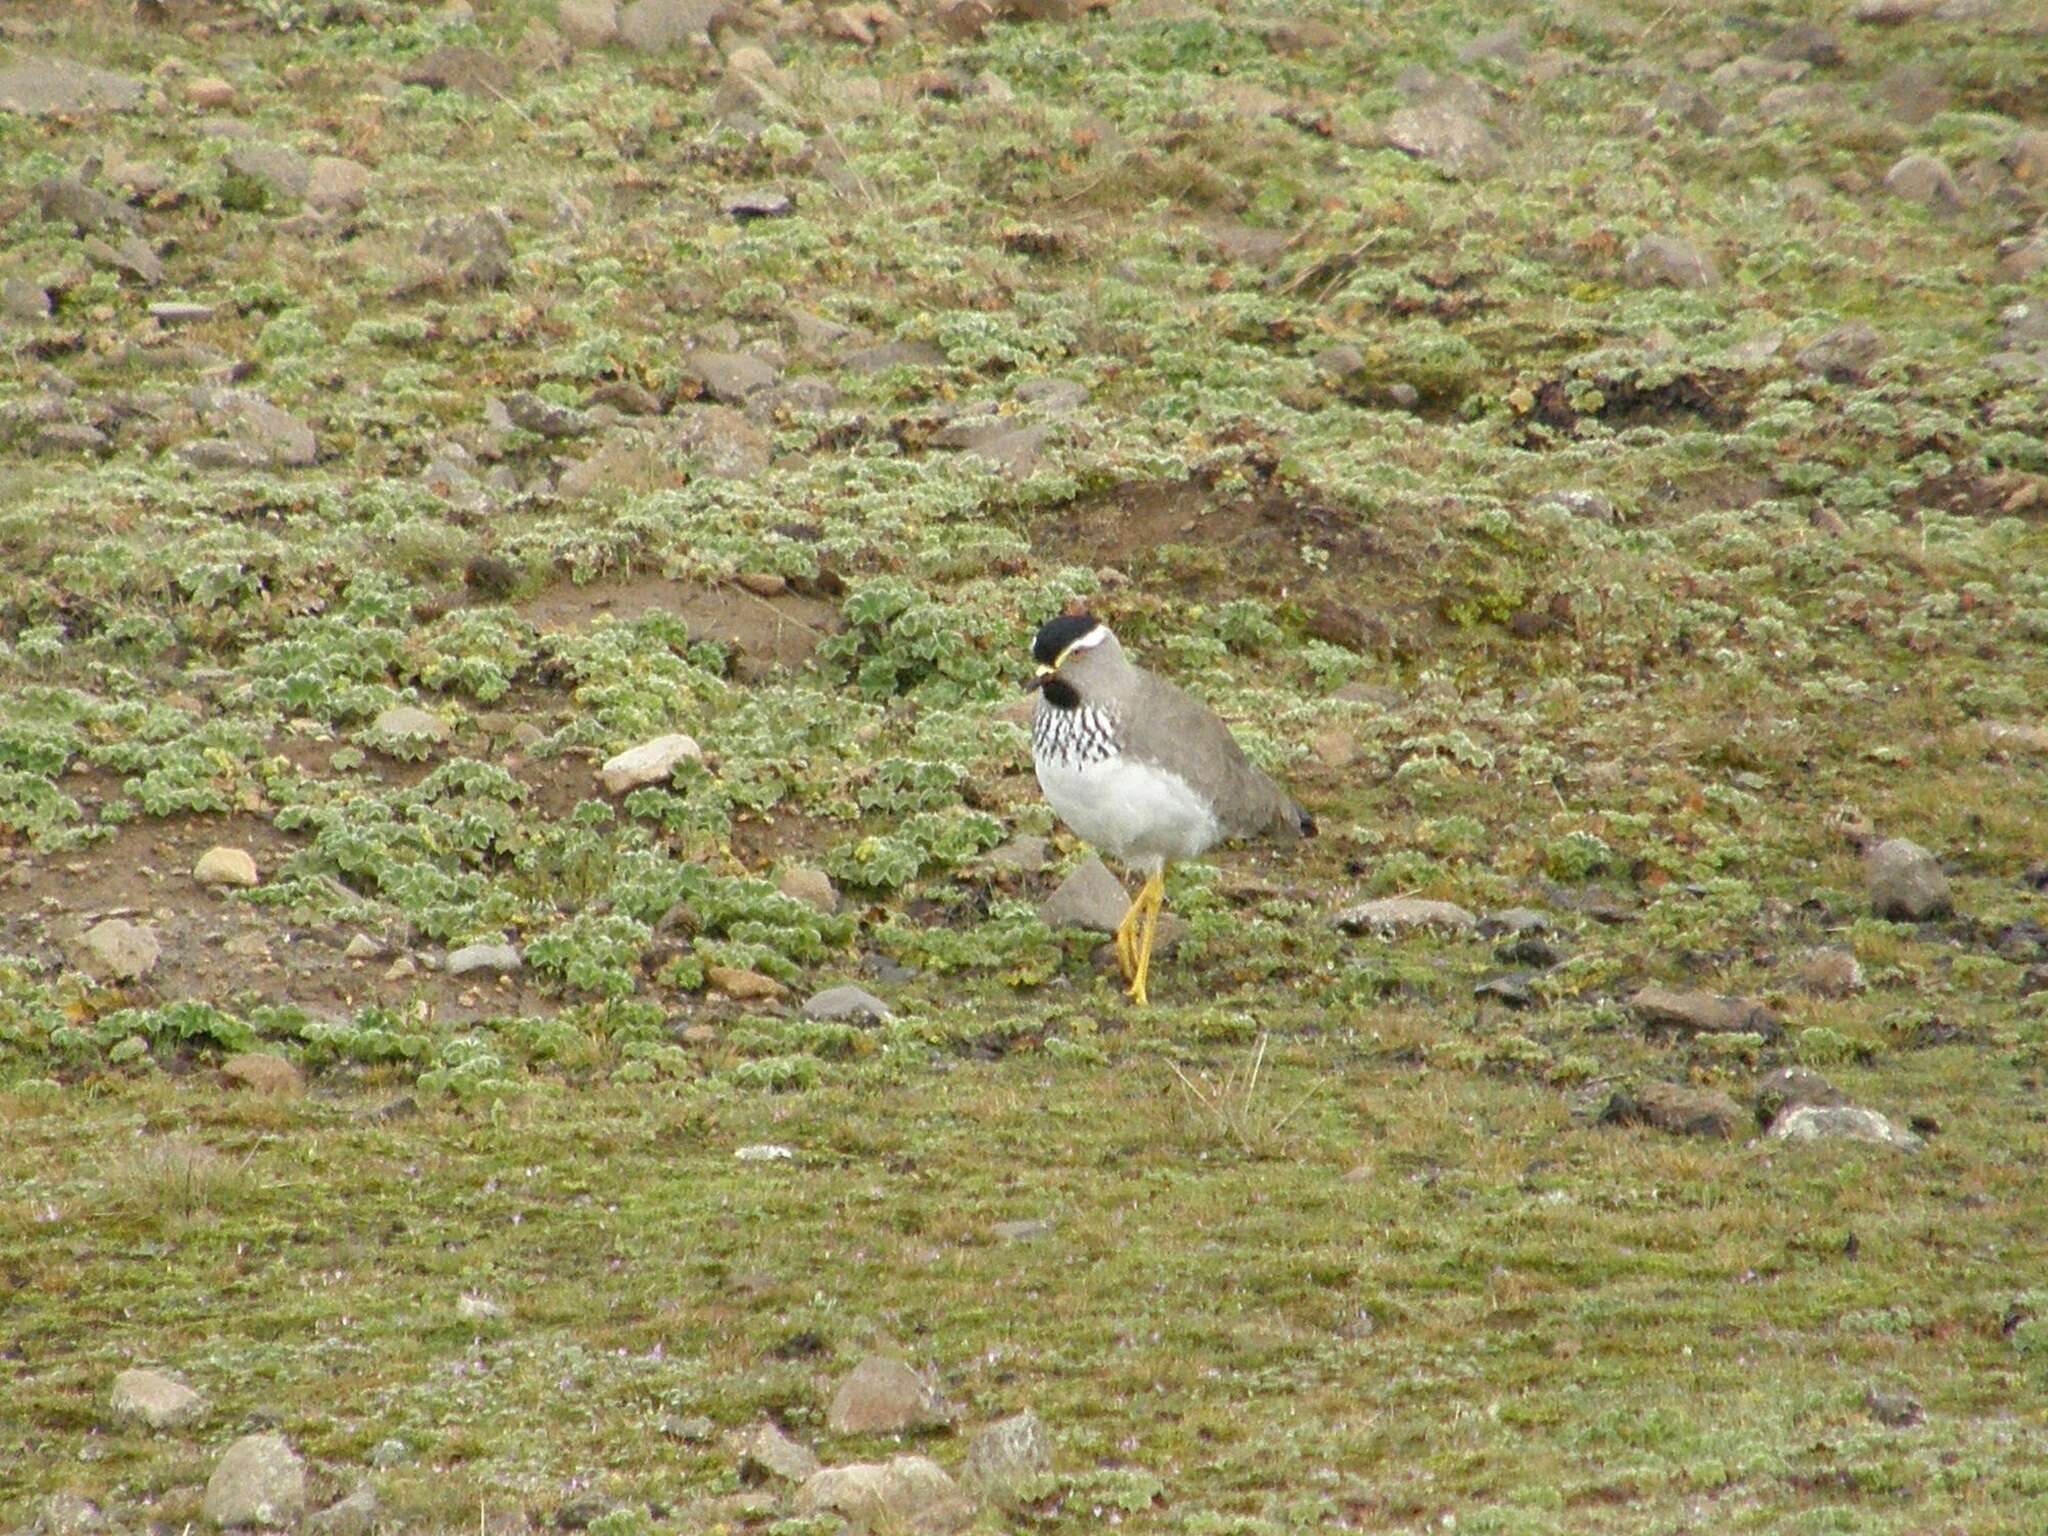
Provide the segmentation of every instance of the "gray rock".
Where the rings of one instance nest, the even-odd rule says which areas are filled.
[[[1951,214],[1960,210],[1964,203],[1963,193],[1953,174],[1945,163],[1936,157],[1924,154],[1909,154],[1897,161],[1885,175],[1884,186],[1897,197],[1918,203],[1936,213]]]
[[[230,440],[259,458],[262,464],[280,467],[307,467],[318,461],[318,442],[313,430],[296,417],[253,392],[238,390],[219,390],[203,386],[192,391],[193,405],[210,424],[227,432]]]
[[[1052,1234],[1058,1225],[1053,1218],[1032,1218],[994,1224],[990,1232],[998,1241],[1006,1243],[1017,1243],[1037,1241]]]
[[[1599,1117],[1602,1124],[1647,1125],[1671,1134],[1732,1140],[1741,1121],[1741,1111],[1732,1098],[1722,1092],[1669,1083],[1650,1083],[1634,1091],[1616,1090]]]
[[[102,1510],[89,1499],[74,1493],[58,1493],[49,1496],[43,1500],[36,1524],[31,1529],[30,1536],[88,1536],[108,1529],[110,1523]]]
[[[640,53],[664,52],[683,47],[710,48],[710,25],[724,0],[632,0],[619,14],[619,37],[627,46]]]
[[[1610,499],[1601,493],[1584,490],[1567,489],[1544,492],[1533,499],[1532,506],[1539,508],[1555,507],[1574,516],[1597,522],[1612,523],[1617,521],[1616,511]]]
[[[1899,1128],[1880,1112],[1848,1105],[1809,1105],[1794,1108],[1778,1116],[1773,1122],[1767,1134],[1773,1140],[1804,1142],[1847,1140],[1890,1146],[1906,1151],[1918,1151],[1923,1144],[1920,1137]]]
[[[1333,921],[1342,932],[1392,938],[1426,929],[1434,929],[1456,935],[1464,935],[1477,930],[1477,919],[1471,912],[1450,902],[1404,897],[1393,897],[1359,903],[1338,913]]]
[[[1625,274],[1630,286],[1647,287],[1661,284],[1689,291],[1715,288],[1721,279],[1713,262],[1688,241],[1673,236],[1649,235],[1639,241],[1626,257]]]
[[[1039,908],[1039,917],[1049,928],[1079,927],[1112,934],[1125,917],[1131,901],[1122,884],[1100,859],[1091,857],[1071,873]]]
[[[828,1411],[828,1428],[835,1434],[894,1434],[949,1425],[957,1416],[958,1410],[941,1396],[936,1387],[902,1361],[873,1354],[863,1359],[837,1388]]]
[[[1830,30],[1814,23],[1798,23],[1787,28],[1764,51],[1769,59],[1798,61],[1829,68],[1842,62],[1843,52],[1839,38]]]
[[[1797,974],[1799,984],[1805,991],[1820,996],[1840,998],[1861,991],[1864,985],[1863,973],[1853,951],[1844,947],[1832,946],[1810,950],[1799,956]]]
[[[722,202],[722,210],[737,222],[743,224],[762,219],[790,217],[796,210],[796,203],[787,191],[779,188],[745,189],[730,195]]]
[[[243,849],[226,846],[216,846],[206,851],[193,867],[193,878],[198,884],[210,886],[254,887],[260,883],[260,874],[253,856]]]
[[[563,34],[578,47],[590,48],[603,47],[617,40],[619,35],[619,18],[617,0],[560,0],[557,12],[557,22]]]
[[[46,222],[68,226],[77,235],[89,235],[108,230],[141,231],[141,220],[137,213],[119,200],[88,186],[72,175],[47,178],[36,186],[35,194],[39,216]]]
[[[11,277],[0,283],[0,307],[9,319],[35,321],[48,317],[52,310],[52,302],[48,291],[38,284]]]
[[[216,317],[217,312],[214,306],[190,301],[166,301],[148,305],[148,314],[162,328],[168,330],[208,323]]]
[[[308,1516],[302,1527],[305,1536],[369,1536],[375,1526],[378,1512],[378,1498],[374,1485],[364,1480],[341,1500]]]
[[[1671,117],[1704,136],[1712,136],[1720,132],[1726,121],[1725,115],[1714,101],[1697,86],[1684,81],[1673,80],[1664,86],[1655,100],[1655,110]]]
[[[54,423],[39,428],[30,442],[30,452],[38,457],[73,457],[97,455],[106,451],[112,443],[105,433],[92,426],[78,423]]]
[[[821,1462],[814,1453],[772,1423],[765,1422],[733,1433],[726,1437],[725,1446],[733,1456],[740,1476],[746,1483],[778,1480],[801,1484],[820,1471]]]
[[[802,1006],[802,1014],[807,1018],[823,1021],[844,1021],[866,1024],[888,1022],[895,1017],[893,1011],[877,997],[857,985],[841,985],[823,990],[811,996]]]
[[[274,197],[295,203],[305,197],[312,176],[312,161],[306,156],[286,147],[267,143],[254,142],[235,145],[222,159],[228,169],[261,185]]]
[[[842,368],[849,373],[864,374],[880,372],[893,368],[936,368],[945,366],[945,354],[933,344],[921,340],[886,343],[849,352],[841,361]]]
[[[180,445],[175,451],[175,456],[190,467],[201,470],[256,470],[271,467],[270,455],[255,445],[223,439],[202,439]]]
[[[112,242],[96,238],[86,239],[82,248],[87,257],[97,264],[131,279],[143,287],[154,287],[164,280],[166,269],[154,250],[139,235],[127,234]]]
[[[962,1481],[983,1498],[1001,1503],[1013,1499],[1026,1481],[1052,1471],[1052,1449],[1049,1435],[1036,1414],[1027,1410],[986,1426],[971,1439]]]
[[[794,1507],[799,1515],[838,1513],[857,1531],[900,1531],[925,1536],[948,1536],[964,1528],[973,1518],[973,1505],[938,1464],[923,1456],[898,1456],[885,1463],[859,1463],[824,1469],[810,1477],[797,1491]]]
[[[514,426],[551,440],[564,440],[587,436],[596,429],[596,422],[588,413],[550,401],[532,393],[518,393],[507,398],[503,404]]]
[[[767,472],[772,462],[772,440],[742,414],[728,406],[710,405],[678,410],[673,419],[673,438],[678,450],[714,478],[744,481],[756,479]],[[756,402],[765,400],[770,392],[764,391],[752,398]]]
[[[1018,385],[1012,397],[1021,403],[1034,406],[1048,415],[1061,416],[1070,414],[1088,403],[1090,396],[1087,386],[1079,382],[1066,379],[1045,377],[1028,380]]]
[[[1523,1010],[1539,1007],[1542,999],[1535,985],[1542,973],[1533,971],[1524,971],[1489,978],[1475,985],[1472,992],[1476,1000],[1497,1002],[1510,1009]]]
[[[793,309],[788,313],[788,319],[801,347],[813,352],[827,351],[854,334],[851,327],[807,310]]]
[[[1426,161],[1456,178],[1480,178],[1496,173],[1504,163],[1504,151],[1492,128],[1480,115],[1451,98],[1428,100],[1396,110],[1388,119],[1383,130],[1388,144],[1401,152]]]
[[[284,1057],[273,1052],[249,1051],[235,1054],[222,1062],[220,1071],[229,1084],[261,1094],[290,1097],[303,1093],[306,1079],[297,1066]]]
[[[1036,874],[1042,872],[1050,859],[1050,845],[1047,839],[1033,835],[1019,835],[991,850],[984,856],[987,863],[995,869],[1022,874]]]
[[[212,1524],[223,1527],[261,1526],[272,1527],[295,1525],[306,1511],[306,1481],[303,1463],[281,1435],[256,1433],[237,1440],[223,1454],[207,1484],[201,1511]]]
[[[698,382],[709,399],[727,403],[740,403],[756,391],[772,387],[780,377],[779,369],[753,353],[737,352],[700,351],[687,354],[682,361],[683,373]]]
[[[1629,1001],[1629,1007],[1647,1031],[1685,1035],[1705,1033],[1757,1033],[1775,1039],[1783,1030],[1770,1010],[1752,999],[1726,996],[1697,990],[1677,990],[1654,985],[1642,988]]]
[[[1332,379],[1340,381],[1354,377],[1364,372],[1367,366],[1363,352],[1356,346],[1345,343],[1326,348],[1318,353],[1310,360],[1317,371]]]
[[[401,73],[401,84],[421,86],[433,90],[450,90],[482,100],[493,101],[506,99],[516,87],[517,81],[509,63],[497,55],[481,48],[457,45],[436,48],[412,61]]]
[[[478,972],[507,975],[517,972],[524,962],[518,946],[502,943],[472,943],[448,952],[445,964],[446,975],[458,977]]]
[[[146,93],[145,81],[63,59],[24,59],[0,69],[0,111],[35,117],[72,116],[101,111],[129,111],[141,105]]]
[[[208,1405],[201,1395],[186,1385],[161,1372],[147,1369],[129,1369],[118,1374],[112,1386],[111,1407],[117,1417],[135,1419],[156,1430],[174,1429],[199,1421],[208,1413]]]
[[[367,201],[371,178],[369,170],[355,161],[335,156],[319,156],[312,161],[303,195],[305,203],[313,209],[326,212],[352,213],[360,211]]]
[[[1886,350],[1882,337],[1868,321],[1857,320],[1830,330],[1795,354],[1793,362],[1803,370],[1839,383],[1861,382],[1871,366],[1883,356]]]
[[[1866,1389],[1865,1406],[1871,1417],[1884,1426],[1892,1428],[1908,1428],[1924,1421],[1924,1409],[1919,1400],[1909,1392],[1884,1390],[1872,1385]]]
[[[811,867],[798,865],[783,870],[777,880],[778,889],[783,895],[802,902],[820,912],[830,914],[838,910],[840,897],[830,877],[822,871]]]
[[[685,761],[701,761],[704,753],[695,739],[685,734],[675,733],[654,739],[614,755],[601,766],[599,771],[606,793],[619,796],[639,787],[669,783],[675,769]]]
[[[1005,478],[1013,481],[1027,479],[1043,462],[1046,449],[1054,430],[1045,424],[1015,428],[973,445],[966,451],[994,465]]]
[[[2048,352],[2048,302],[2024,301],[2007,306],[2000,314],[2002,347],[2008,350],[2024,352]]]
[[[396,738],[419,738],[435,742],[446,741],[452,735],[452,728],[444,718],[414,706],[401,705],[387,708],[376,716],[371,725],[372,732],[381,736]]]
[[[446,281],[462,287],[499,287],[509,280],[515,267],[509,222],[502,213],[492,208],[475,214],[432,218],[422,236],[419,252],[430,264],[428,281]]]
[[[1846,1103],[1846,1097],[1822,1075],[1803,1068],[1787,1067],[1777,1069],[1765,1075],[1756,1085],[1753,1101],[1758,1122],[1767,1127],[1788,1111],[1804,1106],[1836,1107]]]
[[[1896,838],[1879,844],[1864,856],[1865,885],[1877,916],[1895,921],[1918,922],[1950,914],[1953,909],[1948,879],[1932,853],[1908,839]]]
[[[1910,63],[1894,67],[1878,80],[1874,91],[1901,123],[1913,127],[1921,126],[1948,109],[1953,100],[1953,92],[1939,69],[1929,64]]]
[[[128,981],[140,980],[154,970],[161,957],[161,946],[153,930],[121,918],[102,920],[87,930],[80,939],[83,950],[82,966],[88,973],[105,980]]]

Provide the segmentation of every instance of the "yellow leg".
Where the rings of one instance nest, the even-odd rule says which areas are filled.
[[[1164,882],[1163,869],[1149,877],[1135,904],[1144,910],[1142,933],[1136,948],[1134,973],[1131,977],[1130,996],[1133,1003],[1141,1007],[1149,1005],[1147,986],[1150,960],[1155,940],[1158,917],[1163,904]]]
[[[1124,917],[1114,931],[1114,939],[1120,971],[1127,983],[1134,976],[1136,968],[1136,932],[1143,909],[1143,890],[1140,895],[1131,902]]]

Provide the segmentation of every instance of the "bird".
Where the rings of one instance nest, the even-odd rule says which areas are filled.
[[[1035,670],[1024,691],[1037,691],[1030,737],[1036,778],[1053,811],[1080,838],[1146,878],[1114,933],[1119,966],[1135,1006],[1147,1007],[1149,970],[1167,867],[1234,839],[1293,842],[1316,835],[1316,821],[1275,782],[1252,765],[1224,722],[1203,702],[1132,661],[1111,629],[1079,604],[1071,604],[1039,627],[1031,649]]]

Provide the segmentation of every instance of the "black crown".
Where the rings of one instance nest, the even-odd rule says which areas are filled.
[[[1038,631],[1032,649],[1033,661],[1046,666],[1056,665],[1063,654],[1077,641],[1100,627],[1099,623],[1091,614],[1084,613],[1063,613],[1045,622]]]

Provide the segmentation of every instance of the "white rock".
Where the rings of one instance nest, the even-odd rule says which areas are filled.
[[[209,1521],[220,1527],[262,1526],[275,1527],[295,1525],[306,1509],[306,1483],[303,1463],[284,1438],[274,1434],[254,1434],[235,1441],[223,1455],[208,1482],[201,1510]]]
[[[448,975],[457,977],[481,971],[499,974],[510,974],[519,970],[522,964],[521,952],[516,946],[508,944],[473,943],[449,952],[445,967]]]
[[[745,1162],[764,1162],[792,1160],[795,1154],[792,1148],[778,1144],[758,1144],[740,1147],[735,1154],[736,1159]]]
[[[379,734],[394,737],[422,737],[435,741],[445,741],[451,733],[451,727],[441,717],[414,706],[395,706],[381,712],[372,723],[372,730]]]
[[[801,1011],[806,1018],[822,1021],[850,1021],[862,1023],[888,1022],[895,1017],[892,1010],[878,998],[863,988],[848,984],[825,989],[811,996],[803,1005]]]
[[[84,969],[102,979],[120,981],[138,980],[148,975],[161,959],[161,946],[150,928],[119,918],[104,920],[85,932],[81,941],[85,949]]]
[[[1923,1144],[1920,1137],[1898,1127],[1880,1112],[1853,1106],[1826,1106],[1807,1104],[1783,1113],[1773,1123],[1767,1135],[1770,1139],[1805,1142],[1829,1140],[1851,1140],[1892,1146],[1907,1151],[1918,1151]]]
[[[676,766],[685,761],[701,761],[703,754],[697,742],[688,735],[671,733],[622,752],[607,760],[600,769],[600,777],[607,792],[614,795],[623,794],[634,788],[667,782]]]
[[[496,1301],[480,1295],[468,1294],[458,1299],[456,1309],[458,1317],[471,1322],[503,1320],[507,1316],[505,1307]]]
[[[806,1480],[796,1493],[795,1508],[799,1514],[839,1513],[859,1529],[910,1530],[925,1533],[947,1533],[960,1530],[972,1519],[973,1508],[949,1475],[935,1462],[924,1456],[898,1456],[885,1463],[859,1463],[824,1469]]]

